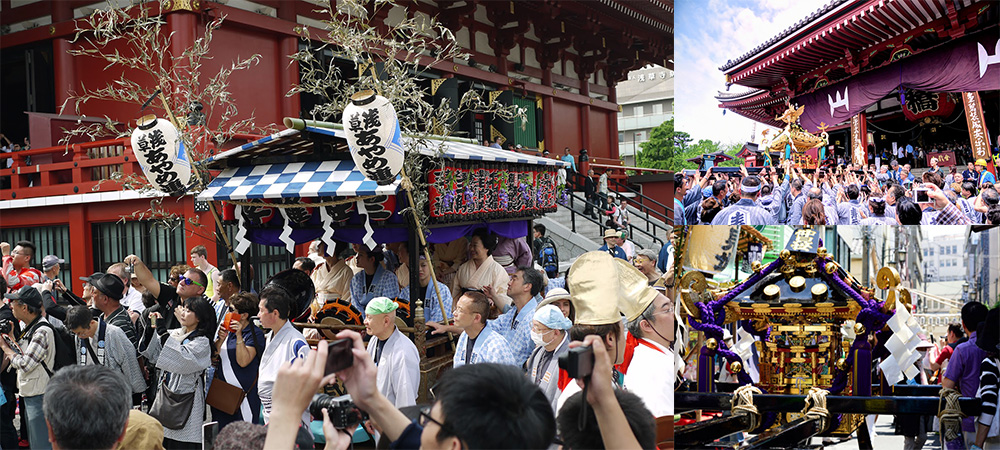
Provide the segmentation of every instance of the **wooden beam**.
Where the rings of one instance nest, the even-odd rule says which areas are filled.
[[[925,396],[921,397],[911,396],[904,397],[898,396],[866,397],[842,396],[827,396],[827,409],[832,413],[884,414],[903,415],[934,415],[938,413],[939,396]],[[686,393],[676,392],[675,397],[675,407],[678,411],[699,409],[714,410],[731,410],[732,394],[724,393]],[[801,412],[806,396],[796,395],[754,394],[754,403],[759,410],[773,412]],[[959,402],[962,410],[968,416],[979,415],[982,399],[976,398],[962,397]]]

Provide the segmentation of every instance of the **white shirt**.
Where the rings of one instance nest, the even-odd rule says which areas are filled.
[[[146,308],[142,301],[142,294],[130,285],[127,292],[120,303],[128,310],[141,314]]]
[[[624,377],[623,384],[625,389],[639,396],[655,417],[672,416],[674,412],[673,403],[674,359],[671,351],[658,343],[645,339],[639,339],[644,342],[636,346],[631,362]],[[649,344],[655,348],[651,348],[642,344]]]
[[[277,376],[278,370],[284,362],[306,357],[310,349],[302,333],[293,326],[291,321],[287,321],[282,328],[276,331],[272,330],[267,336],[266,344],[259,367],[258,390],[262,405],[262,418],[266,424],[269,420],[273,387]],[[306,410],[302,416],[304,423],[311,423],[310,413]]]
[[[377,366],[376,384],[378,391],[398,408],[415,405],[420,383],[420,357],[416,347],[397,327],[384,344]],[[373,337],[369,342],[367,349],[373,360],[377,351],[378,337]]]

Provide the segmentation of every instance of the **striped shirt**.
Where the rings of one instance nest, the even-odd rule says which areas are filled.
[[[101,316],[102,320],[119,328],[123,331],[130,342],[132,343],[133,349],[137,349],[139,340],[135,328],[135,327],[127,310],[123,306],[119,306],[115,311],[106,317]]]
[[[982,399],[982,407],[978,422],[986,427],[990,427],[997,412],[998,392],[998,385],[1000,385],[1000,369],[998,361],[996,357],[989,357],[982,360],[979,389],[976,396]]]

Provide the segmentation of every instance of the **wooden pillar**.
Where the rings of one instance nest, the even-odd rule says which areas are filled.
[[[185,223],[185,241],[184,254],[186,261],[190,254],[190,250],[195,246],[202,245],[206,247],[208,262],[214,265],[218,260],[217,245],[215,236],[216,232],[216,225],[211,213],[207,211],[201,212],[195,212],[195,202],[194,198],[190,196],[186,196],[181,200],[184,218],[194,217],[201,226]]]
[[[70,239],[70,253],[69,258],[71,266],[78,276],[86,276],[100,269],[94,268],[92,227],[88,221],[86,211],[87,206],[83,204],[77,204],[67,207],[67,214],[69,230],[69,235],[74,237]],[[76,292],[73,286],[67,284],[67,288]]]
[[[553,117],[553,95],[544,95],[542,99],[542,119],[544,123],[544,140],[545,144],[553,154],[561,155],[561,148],[554,140],[553,132],[554,128]],[[552,87],[551,66],[543,69],[542,84],[548,87]]]
[[[596,152],[591,146],[589,118],[591,110],[590,104],[586,104],[580,109],[581,113],[581,119],[580,126],[582,147],[587,149],[592,159]],[[590,88],[589,77],[585,78],[581,78],[580,94],[589,98],[590,92]]]
[[[58,87],[55,91],[55,105],[62,105],[69,97],[69,92],[75,90],[75,68],[74,57],[67,53],[73,46],[69,43],[70,38],[57,38],[52,40],[53,51],[54,85]],[[52,24],[73,20],[73,2],[52,2]],[[71,109],[74,105],[68,105]]]
[[[288,57],[298,51],[298,36],[291,35],[280,38],[278,45],[279,60],[276,65],[279,72],[278,102],[282,116],[287,117],[299,118],[301,113],[300,93],[289,97],[284,95],[293,85],[299,83],[299,63]],[[280,2],[277,11],[277,17],[295,24],[297,19],[295,8],[298,2]]]

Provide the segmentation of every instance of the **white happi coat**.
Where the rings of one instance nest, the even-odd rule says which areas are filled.
[[[420,383],[420,357],[416,347],[397,327],[385,343],[377,367],[377,373],[376,384],[379,391],[384,396],[398,408],[415,405]],[[378,339],[373,337],[368,344],[367,351],[374,360],[376,352]]]
[[[674,358],[672,352],[664,346],[650,340],[639,338],[640,343],[635,348],[633,357],[624,376],[623,384],[625,389],[639,396],[656,418],[674,414],[673,399],[674,369]]]
[[[269,422],[269,416],[271,411],[273,387],[280,367],[284,362],[291,362],[299,358],[306,358],[310,349],[303,334],[296,329],[289,320],[278,330],[272,330],[266,337],[266,344],[259,367],[258,390],[262,405],[262,418],[265,423]],[[311,423],[310,412],[306,410],[302,415],[303,423]]]

